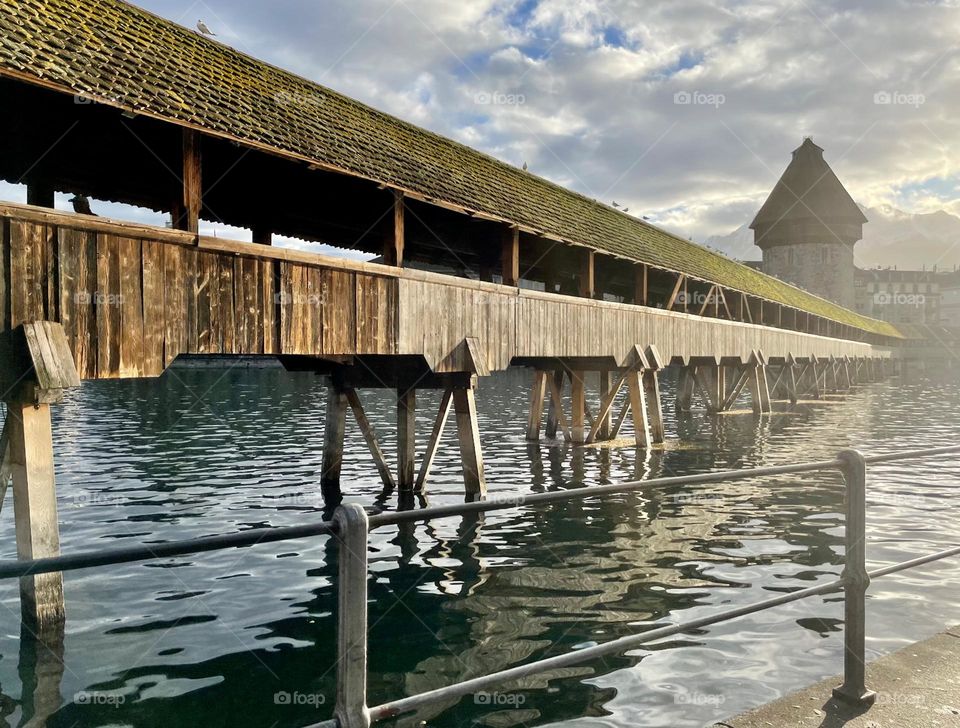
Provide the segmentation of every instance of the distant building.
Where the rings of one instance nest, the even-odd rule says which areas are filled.
[[[857,269],[855,277],[855,310],[869,316],[894,323],[923,324],[940,324],[942,316],[942,305],[939,275],[933,271],[885,269],[865,270]]]
[[[940,322],[942,326],[952,327],[960,329],[960,270],[938,273],[937,275],[941,300],[940,305]]]
[[[823,150],[808,138],[793,152],[792,160],[751,224],[755,244],[763,250],[762,271],[851,309],[855,306],[854,293],[855,268],[853,253],[854,246],[862,236],[862,226],[867,219],[823,158]]]

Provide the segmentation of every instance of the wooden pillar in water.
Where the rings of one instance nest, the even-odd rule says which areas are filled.
[[[486,496],[486,486],[475,398],[474,381],[472,376],[468,384],[454,388],[453,393],[454,406],[462,461],[466,501],[474,501]]]
[[[770,396],[767,382],[765,361],[761,352],[753,352],[748,363],[750,377],[749,381],[753,410],[755,414],[762,414],[771,412]]]
[[[18,559],[31,560],[59,555],[59,532],[54,469],[50,405],[11,400],[7,405],[7,416],[10,465],[13,484],[14,514]],[[63,587],[61,574],[58,572],[20,578],[21,609],[24,620],[38,633],[48,631],[64,621]]]
[[[649,447],[651,438],[646,401],[646,391],[641,380],[641,369],[628,372],[626,381],[628,388],[630,406],[635,432],[635,442],[638,447]]]
[[[341,496],[340,479],[342,467],[347,407],[348,403],[347,396],[338,378],[334,376],[327,393],[327,399],[322,460],[321,491],[324,501],[329,504],[339,502]]]
[[[531,393],[531,398],[530,409],[526,434],[526,439],[533,441],[539,440],[543,407],[547,384],[546,380],[548,375],[546,371],[537,369],[534,373],[534,378]]]
[[[0,335],[0,391],[4,392],[7,412],[0,449],[0,473],[4,479],[9,471],[12,481],[15,530],[18,559],[27,560],[59,556],[59,532],[50,405],[62,400],[63,389],[78,386],[80,382],[62,325],[42,321],[27,323]],[[24,577],[20,581],[21,608],[24,625],[41,639],[62,637],[64,614],[62,574],[57,572]]]
[[[597,426],[597,439],[602,440],[607,440],[611,437],[613,421],[613,417],[612,408],[607,408],[605,412],[598,411],[597,416],[599,423]],[[617,372],[608,370],[601,370],[598,372],[599,380],[599,388],[601,397],[601,401],[611,392],[616,385],[617,376]]]
[[[415,460],[415,441],[416,389],[412,387],[402,387],[397,389],[397,432],[398,466],[397,482],[399,490],[403,492],[413,491],[415,480],[416,465]]]
[[[665,434],[659,384],[659,371],[665,367],[658,350],[655,346],[651,345],[645,349],[648,367],[643,370],[643,382],[649,413],[651,443],[656,444],[662,444],[665,440]]]
[[[571,440],[575,443],[585,443],[587,431],[585,425],[586,404],[585,397],[585,372],[581,370],[570,371],[571,387]]]
[[[679,371],[677,389],[676,404],[678,411],[687,412],[691,410],[694,385],[693,366],[682,366]]]
[[[559,419],[559,415],[555,398],[551,395],[548,407],[548,412],[546,430],[546,436],[552,439],[556,438]],[[548,382],[548,386],[550,386],[558,392],[562,394],[564,381],[564,370],[558,369],[552,375],[553,379],[552,384]]]

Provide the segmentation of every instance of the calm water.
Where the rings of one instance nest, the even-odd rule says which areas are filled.
[[[820,475],[638,493],[376,531],[370,551],[370,700],[373,704],[662,624],[695,617],[838,577],[842,535],[841,492],[836,476]],[[333,700],[336,553],[328,539],[321,538],[67,574],[68,621],[61,670],[55,657],[21,636],[16,585],[0,583],[0,725],[46,724],[53,726],[299,726],[329,717]],[[324,403],[323,382],[312,375],[236,370],[173,370],[159,380],[87,383],[55,412],[56,450],[63,551],[138,544],[322,519],[318,482]],[[396,722],[400,725],[461,726],[702,726],[841,670],[841,603],[834,597],[807,600],[619,656],[503,687],[498,695],[467,698]],[[478,400],[490,491],[508,494],[579,488],[615,481],[825,458],[850,445],[872,453],[957,443],[960,382],[948,381],[870,385],[840,402],[811,405],[760,420],[748,413],[669,419],[666,451],[640,454],[634,448],[580,449],[544,441],[532,448],[523,439],[528,376],[522,370],[484,382]],[[873,566],[908,559],[958,542],[960,463],[942,459],[874,467],[868,487],[869,562]],[[959,621],[960,559],[876,581],[869,598],[868,649],[872,655],[890,651]],[[358,430],[348,421],[348,455],[343,474],[345,497],[374,508],[380,485]],[[458,452],[451,422],[435,467],[429,496],[432,505],[462,500]],[[390,453],[392,402],[386,393],[363,392],[364,402]],[[420,446],[430,428],[438,398],[430,392],[419,397]],[[15,557],[10,503],[0,516],[3,558]]]

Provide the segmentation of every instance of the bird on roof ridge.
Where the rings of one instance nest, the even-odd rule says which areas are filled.
[[[202,20],[198,20],[196,26],[198,31],[203,35],[216,36],[216,34],[210,30]]]

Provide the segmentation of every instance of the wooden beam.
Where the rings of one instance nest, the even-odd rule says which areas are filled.
[[[585,417],[585,371],[571,371],[570,375],[571,385],[571,440],[576,443],[582,443],[586,441]]]
[[[454,403],[463,470],[466,500],[473,501],[486,496],[486,486],[474,391],[472,387],[454,389]]]
[[[601,372],[601,382],[605,390],[601,400],[599,409],[586,441],[590,443],[594,442],[598,439],[609,439],[612,435],[612,406],[626,378],[626,373],[618,376],[611,382],[611,372]],[[606,379],[606,384],[602,381]]]
[[[419,493],[424,491],[427,478],[438,449],[440,440],[450,411],[453,398],[453,388],[448,388],[443,392],[438,412],[427,448],[423,458],[416,482],[414,490]]]
[[[649,267],[645,264],[635,264],[634,269],[635,276],[634,283],[634,304],[647,306],[649,301],[648,297],[649,289],[648,281],[649,279]]]
[[[263,225],[259,225],[252,228],[252,242],[256,244],[267,245],[272,245],[272,241],[273,233],[269,226]]]
[[[32,180],[27,182],[27,204],[35,206],[53,209],[55,206],[55,191],[52,185],[43,180]]]
[[[686,278],[685,274],[679,273],[675,285],[668,299],[665,309],[668,310],[672,310],[677,298]]]
[[[0,513],[2,509],[12,472],[12,465],[10,456],[9,427],[9,409],[8,413],[4,420],[2,431],[0,434]]]
[[[405,237],[405,206],[403,193],[395,190],[393,191],[392,214],[388,216],[388,225],[384,239],[383,262],[388,265],[403,267],[404,263]]]
[[[665,433],[659,384],[659,372],[655,369],[645,369],[642,373],[642,377],[649,414],[649,423],[651,443],[656,444],[662,444],[665,440]]]
[[[502,245],[502,284],[509,286],[518,286],[520,278],[520,247],[519,243],[520,239],[520,232],[519,228],[515,226],[511,226],[504,231]]]
[[[694,389],[694,377],[692,372],[693,366],[685,366],[680,369],[679,374],[679,379],[677,387],[676,403],[678,411],[688,412],[691,408]]]
[[[563,382],[563,370],[558,370],[552,379],[548,379],[548,383],[551,396],[551,409],[550,414],[556,420],[552,423],[553,431],[553,437],[555,437],[558,423],[564,435],[565,439],[570,440],[571,436],[566,417],[563,408],[561,389]],[[551,423],[548,419],[548,436],[551,436],[549,430]]]
[[[586,250],[584,256],[582,266],[579,277],[579,296],[593,299],[596,297],[595,278],[595,251],[591,250]]]
[[[7,403],[11,467],[13,482],[14,514],[18,560],[28,560],[58,556],[60,552],[50,405],[12,401]],[[63,625],[64,617],[63,585],[61,572],[22,577],[20,581],[22,614],[32,632],[39,634],[54,632]]]
[[[202,165],[201,136],[199,132],[191,129],[184,129],[182,133],[182,195],[179,219],[174,218],[174,227],[193,233],[199,233],[199,221],[202,205]]]
[[[415,483],[415,438],[416,388],[401,388],[397,390],[397,414],[398,484],[401,492],[412,491]]]
[[[385,487],[392,491],[395,487],[395,482],[388,465],[385,460],[374,429],[366,415],[358,395],[355,389],[348,387],[345,391],[348,403],[354,414],[355,418],[373,458],[378,472]]]
[[[329,503],[338,501],[341,495],[340,486],[340,479],[343,457],[343,449],[347,403],[346,392],[337,384],[332,384],[328,389],[322,461],[321,484],[321,490],[324,500]]]
[[[562,400],[559,395],[563,388],[564,378],[564,372],[561,368],[553,373],[552,377],[548,378],[548,385],[551,396],[548,406],[548,411],[546,433],[547,438],[556,438],[559,419],[558,414],[562,417]],[[554,390],[558,393],[555,397]]]
[[[534,441],[539,440],[543,406],[546,392],[546,387],[547,371],[537,369],[534,373],[534,378],[531,393],[530,408],[526,435],[526,439]]]
[[[648,416],[647,412],[645,390],[641,382],[641,373],[638,369],[628,372],[627,378],[630,406],[635,432],[635,442],[638,447],[649,447],[651,440]]]

